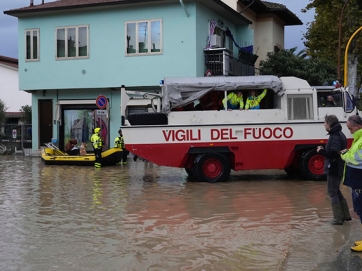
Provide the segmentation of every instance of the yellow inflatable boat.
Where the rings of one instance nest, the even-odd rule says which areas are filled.
[[[47,165],[69,165],[90,166],[94,166],[95,158],[95,154],[77,155],[70,155],[56,148],[47,147],[42,150],[41,157],[42,161]],[[102,152],[102,166],[116,165],[117,163],[122,161],[122,157],[123,153],[122,149],[118,148],[112,148]]]

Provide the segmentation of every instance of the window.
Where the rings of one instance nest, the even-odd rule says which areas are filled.
[[[139,54],[158,54],[162,53],[162,20],[158,19],[154,19],[156,20],[127,22],[125,25],[126,39],[126,55]]]
[[[348,92],[346,92],[344,93],[345,101],[345,110],[347,113],[351,113],[354,109],[355,108],[355,104],[353,100]]]
[[[332,92],[318,92],[317,95],[318,103],[318,107],[341,107],[343,106],[342,101],[342,94],[343,93],[334,91]]]
[[[26,61],[39,61],[39,29],[27,29],[29,30],[25,30],[25,35],[26,41],[25,39],[26,47]]]
[[[288,95],[288,119],[291,120],[303,120],[312,119],[314,118],[313,111],[313,105],[312,103],[313,99],[312,95]]]
[[[60,27],[56,29],[56,59],[68,59],[85,58],[89,58],[89,26],[82,26]]]

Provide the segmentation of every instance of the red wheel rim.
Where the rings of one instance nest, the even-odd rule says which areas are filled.
[[[320,175],[324,173],[324,157],[320,155],[316,155],[312,157],[311,158],[308,163],[308,167],[311,173],[316,175]]]
[[[222,172],[223,167],[219,160],[212,158],[207,160],[206,160],[203,165],[202,168],[204,176],[208,178],[214,178],[219,176]]]

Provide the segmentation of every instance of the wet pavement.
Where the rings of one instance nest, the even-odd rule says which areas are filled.
[[[130,271],[149,270],[166,271],[253,270],[257,271],[272,270],[362,270],[362,254],[349,251],[354,241],[362,238],[360,222],[352,209],[350,194],[347,188],[343,186],[343,192],[348,201],[353,219],[342,226],[329,225],[332,214],[325,181],[312,181],[289,179],[282,170],[232,172],[229,182],[212,184],[196,182],[188,179],[183,169],[160,167],[144,161],[131,161],[125,166],[105,167],[97,171],[92,167],[58,166],[44,166],[39,157],[4,155],[0,157],[0,270],[70,270],[74,271],[95,270],[113,270]]]

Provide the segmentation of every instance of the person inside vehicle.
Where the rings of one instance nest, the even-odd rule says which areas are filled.
[[[79,155],[79,148],[77,146],[77,141],[76,139],[72,139],[68,141],[65,147],[65,152],[69,155]]]
[[[255,90],[251,90],[250,95],[247,99],[246,102],[245,106],[245,110],[249,110],[249,109],[253,110],[256,109],[260,109],[260,103],[261,101],[265,96],[267,92],[267,89],[264,89],[262,93],[260,95],[256,96],[256,92]]]
[[[218,101],[220,100],[217,92],[216,91],[213,91],[206,93],[204,96],[199,99],[199,104],[196,105],[195,110],[219,110],[219,106]]]
[[[326,99],[325,106],[328,107],[332,107],[337,106],[337,102],[336,101],[332,95],[328,95]]]
[[[226,109],[229,111],[235,110],[240,109],[238,110],[243,110],[244,106],[243,96],[241,91],[236,91],[228,94],[227,97],[222,100],[223,105],[224,109]]]

